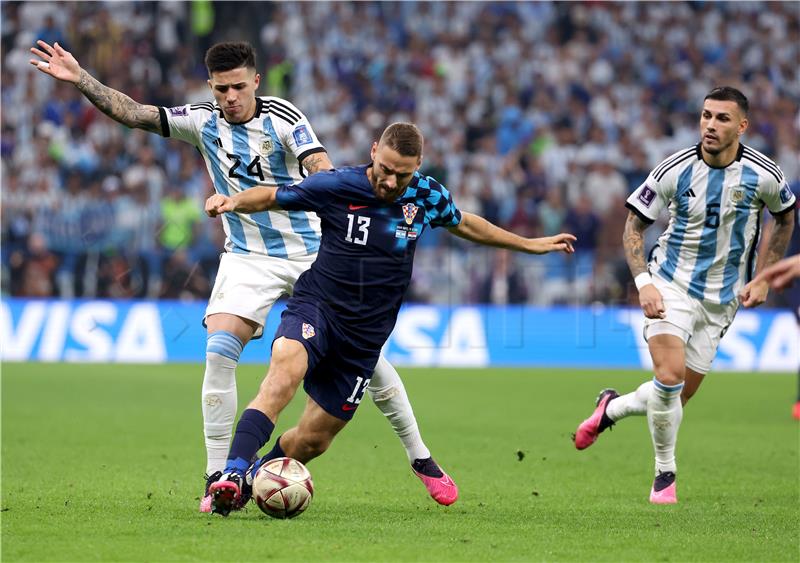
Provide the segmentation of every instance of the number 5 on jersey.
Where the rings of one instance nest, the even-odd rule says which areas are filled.
[[[361,245],[366,245],[368,237],[368,228],[371,221],[371,217],[357,216],[357,223],[359,235],[353,238],[354,221],[356,218],[353,214],[348,214],[348,224],[347,233],[345,237],[346,241]]]

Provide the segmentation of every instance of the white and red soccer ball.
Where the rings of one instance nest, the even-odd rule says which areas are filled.
[[[282,457],[271,460],[260,467],[253,478],[252,494],[255,501],[261,510],[266,514],[272,517],[281,519],[292,518],[300,514],[307,509],[312,499],[314,490],[312,479],[310,473],[302,463],[292,458]]]

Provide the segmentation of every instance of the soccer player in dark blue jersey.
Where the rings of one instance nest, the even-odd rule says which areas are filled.
[[[212,217],[226,212],[253,213],[275,208],[316,211],[322,222],[321,246],[315,263],[299,277],[274,339],[271,365],[258,393],[239,419],[224,475],[208,489],[214,494],[213,511],[225,515],[244,504],[249,497],[249,484],[259,464],[276,457],[289,456],[305,463],[323,453],[336,435],[352,417],[363,396],[382,347],[393,329],[410,280],[416,243],[427,227],[446,227],[454,234],[477,243],[536,254],[558,251],[572,253],[575,237],[569,234],[533,239],[523,238],[494,225],[476,215],[459,211],[446,188],[431,178],[417,173],[422,160],[423,137],[415,124],[396,122],[385,130],[379,142],[373,144],[370,164],[317,173],[296,185],[252,188],[230,197],[218,194],[207,199],[206,212]],[[309,400],[297,426],[281,435],[270,452],[252,467],[250,459],[268,442],[278,418],[302,380]],[[444,472],[440,478],[443,489],[452,488],[452,482]]]

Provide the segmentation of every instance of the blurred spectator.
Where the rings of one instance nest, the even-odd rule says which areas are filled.
[[[573,227],[580,231],[577,256],[518,257],[514,261],[538,273],[541,290],[527,292],[529,303],[623,299],[630,281],[619,236],[626,212],[619,204],[666,156],[698,141],[698,112],[704,94],[723,82],[739,87],[751,98],[751,127],[743,141],[778,161],[790,184],[800,180],[800,63],[800,16],[795,2],[666,3],[309,2],[260,4],[258,19],[235,3],[202,2],[92,3],[2,2],[1,144],[3,292],[17,292],[33,232],[44,237],[46,249],[59,258],[53,296],[159,296],[162,292],[162,245],[187,251],[183,260],[166,255],[163,294],[206,299],[201,290],[214,278],[222,226],[201,216],[202,204],[211,187],[196,151],[174,142],[119,126],[95,109],[72,87],[40,76],[27,62],[36,37],[68,46],[96,77],[140,102],[167,106],[211,100],[203,62],[204,50],[216,41],[243,39],[259,46],[260,95],[283,94],[306,113],[337,166],[365,162],[372,141],[389,121],[414,120],[426,135],[422,170],[449,188],[461,210],[476,212],[524,234],[550,235]],[[423,237],[410,292],[417,300],[454,303],[488,295],[481,289],[490,266],[480,252],[433,230]],[[200,283],[177,282],[188,263]],[[664,219],[646,232],[649,252]]]
[[[202,219],[201,211],[196,201],[184,194],[180,187],[173,185],[168,189],[167,194],[161,202],[161,214],[162,226],[160,230],[159,243],[168,252],[173,252],[179,249],[186,249],[190,247],[195,237],[195,228]]]
[[[510,251],[503,249],[493,251],[492,267],[479,283],[478,302],[498,305],[521,304],[526,302],[528,293],[523,275],[517,267],[515,258]]]
[[[11,258],[12,270],[12,277],[19,281],[15,295],[23,297],[49,297],[54,295],[54,276],[59,259],[47,247],[45,238],[39,233],[34,232],[29,236],[26,251],[17,251]]]

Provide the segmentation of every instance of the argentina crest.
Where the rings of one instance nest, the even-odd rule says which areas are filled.
[[[730,198],[732,203],[737,204],[744,200],[745,192],[745,188],[741,186],[737,186],[731,190],[730,194]]]
[[[403,204],[402,209],[405,221],[410,226],[413,222],[418,210],[417,206],[411,203],[408,203],[404,205]]]
[[[271,137],[264,137],[261,142],[260,147],[260,152],[262,156],[267,157],[273,154],[274,150],[274,146],[273,141]]]

